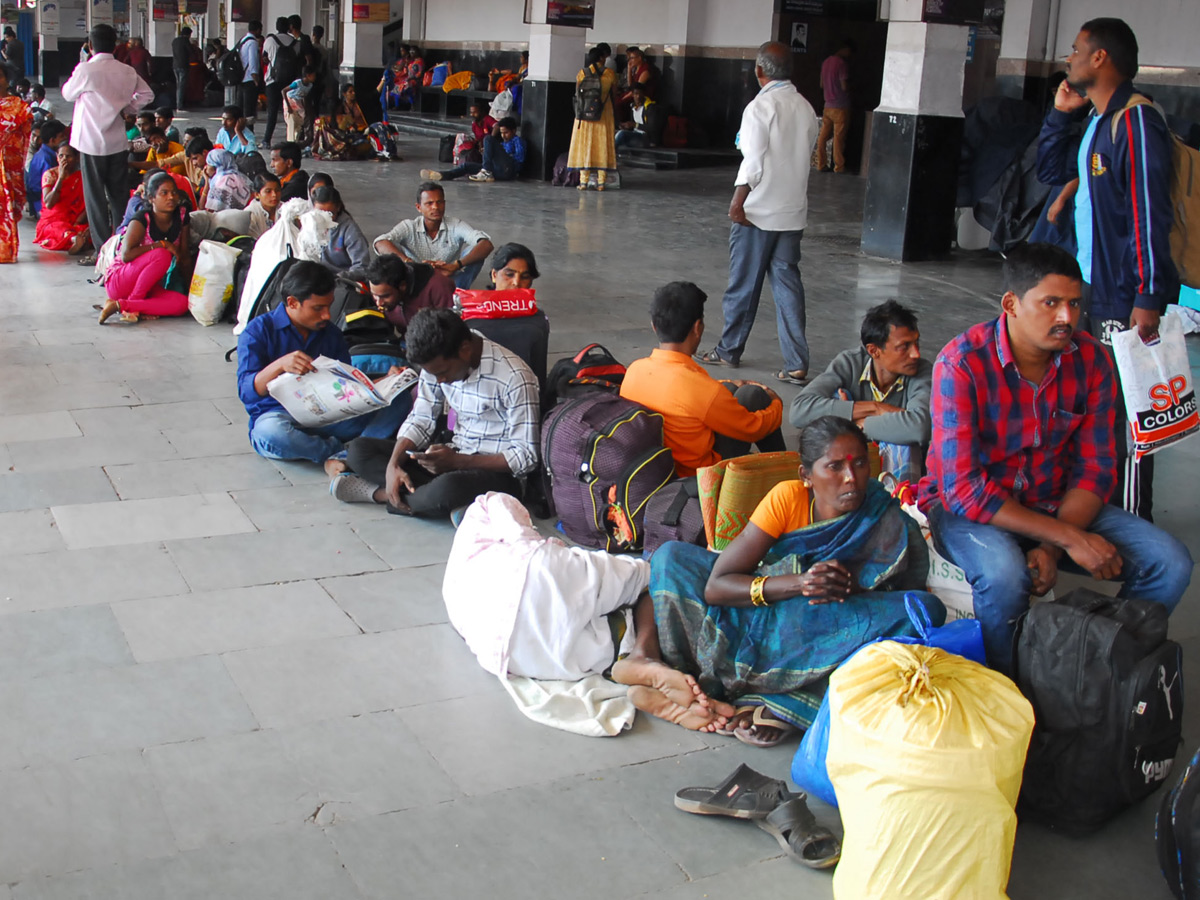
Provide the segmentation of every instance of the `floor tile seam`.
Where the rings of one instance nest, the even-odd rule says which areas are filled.
[[[320,588],[321,590],[354,626],[359,629],[359,634],[378,633],[376,632],[370,632],[355,618],[353,614],[342,605],[332,594],[322,581],[329,579],[312,579]]]

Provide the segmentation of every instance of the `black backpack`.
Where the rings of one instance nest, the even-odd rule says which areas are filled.
[[[1014,643],[1014,668],[1017,684],[1034,707],[1036,722],[1027,757],[1018,807],[1018,816],[1077,834],[1093,831],[1124,809],[1148,796],[1167,780],[1181,739],[1183,696],[1180,646],[1167,638],[1167,610],[1161,604],[1146,600],[1114,598],[1079,588],[1055,602],[1036,604],[1018,620]]]
[[[602,345],[593,343],[586,346],[573,356],[557,361],[546,376],[542,409],[550,410],[559,402],[599,390],[614,394],[618,391],[627,369]]]
[[[293,39],[292,43],[286,45],[280,41],[278,34],[273,34],[268,37],[276,42],[277,49],[270,67],[270,76],[277,87],[285,88],[300,76],[301,68],[298,51],[299,47],[299,42]]]
[[[246,73],[240,55],[240,49],[247,40],[251,39],[253,35],[247,35],[237,42],[234,47],[226,51],[219,59],[217,65],[217,73],[219,82],[226,87],[236,87],[242,83]]]
[[[596,73],[592,68],[588,68],[583,78],[577,83],[574,101],[575,118],[584,121],[599,121],[602,117],[604,105],[601,75]]]
[[[441,163],[452,163],[454,156],[455,135],[443,135],[439,141],[438,161]]]
[[[1200,896],[1200,807],[1197,803],[1197,797],[1200,792],[1200,750],[1191,759],[1181,776],[1163,800],[1156,819],[1156,848],[1161,869],[1172,893],[1179,900],[1197,900]]]
[[[646,506],[643,529],[644,536],[643,553],[647,558],[663,544],[670,541],[679,541],[706,547],[706,535],[702,511],[699,499],[699,483],[694,475],[677,479],[653,495]]]
[[[235,167],[253,183],[258,176],[266,174],[267,170],[267,163],[258,151],[250,151],[237,155],[235,159]]]

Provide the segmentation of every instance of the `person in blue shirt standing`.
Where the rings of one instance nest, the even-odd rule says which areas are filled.
[[[300,426],[268,392],[267,385],[285,371],[299,376],[315,370],[312,361],[321,355],[350,364],[350,351],[340,330],[331,323],[330,312],[335,284],[334,273],[318,262],[300,261],[293,264],[282,280],[281,288],[286,300],[272,311],[251,320],[239,337],[237,382],[239,395],[249,415],[249,439],[256,453],[269,459],[306,460],[323,465],[329,478],[345,471],[344,452],[346,442],[360,436],[393,439],[411,406],[412,397],[403,392],[388,408],[325,426],[311,428]]]
[[[526,151],[525,141],[517,134],[518,123],[513,117],[504,117],[496,125],[492,134],[484,136],[482,147],[482,163],[469,162],[445,171],[421,170],[421,177],[429,181],[450,180],[467,175],[472,182],[487,182],[513,180],[518,176],[525,159]]]
[[[1108,347],[1115,333],[1134,327],[1146,343],[1156,338],[1161,314],[1178,295],[1180,280],[1170,254],[1169,234],[1175,218],[1170,200],[1173,142],[1162,112],[1134,90],[1132,81],[1138,70],[1138,43],[1130,27],[1119,18],[1097,18],[1084,23],[1067,58],[1067,75],[1043,124],[1038,151],[1038,180],[1060,185],[1078,176],[1079,185],[1075,200],[1076,256],[1091,294],[1085,328]],[[1139,461],[1129,454],[1124,404],[1116,405],[1118,488],[1112,501],[1152,522],[1153,456]],[[1081,143],[1074,146],[1069,132],[1090,101],[1092,108]]]

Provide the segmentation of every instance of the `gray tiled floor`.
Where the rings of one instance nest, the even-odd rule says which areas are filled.
[[[447,523],[405,521],[329,499],[320,469],[254,457],[224,351],[234,342],[226,327],[203,329],[190,319],[99,329],[91,307],[102,295],[68,259],[36,250],[26,224],[21,264],[0,268],[0,355],[0,612],[0,794],[8,803],[0,830],[0,900],[168,900],[439,897],[574,898],[830,897],[830,878],[782,859],[775,842],[747,823],[686,816],[669,803],[678,786],[717,783],[740,761],[783,777],[795,744],[764,751],[641,717],[630,732],[605,741],[545,729],[524,719],[447,623],[439,592],[453,531]],[[556,357],[598,339],[626,362],[649,350],[646,304],[655,285],[689,277],[710,293],[709,331],[716,333],[725,274],[729,170],[626,174],[626,191],[583,195],[543,185],[447,185],[451,213],[537,250],[542,271],[538,298],[552,319],[551,351]],[[863,188],[856,178],[814,178],[804,265],[815,368],[856,340],[857,319],[868,306],[895,295],[919,310],[927,356],[965,326],[995,313],[996,260],[971,254],[913,266],[866,259],[840,239],[857,235]],[[1018,836],[1011,893],[1015,899],[1165,897],[1154,863],[1150,801],[1086,840],[1068,840],[1028,826]],[[307,164],[332,173],[369,237],[412,213],[411,190],[436,144],[413,139],[402,164]],[[1200,441],[1164,453],[1159,464],[1160,521],[1200,551],[1194,488]],[[741,374],[762,379],[781,366],[767,298]],[[1194,588],[1172,623],[1192,667],[1200,658],[1200,615]],[[1200,739],[1196,712],[1188,708],[1186,743]],[[814,803],[818,816],[837,828],[835,813]]]

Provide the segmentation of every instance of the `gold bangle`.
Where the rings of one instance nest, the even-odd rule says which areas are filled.
[[[750,586],[750,597],[752,605],[758,607],[764,607],[769,604],[764,595],[764,589],[767,578],[766,576],[759,576],[752,580]]]

